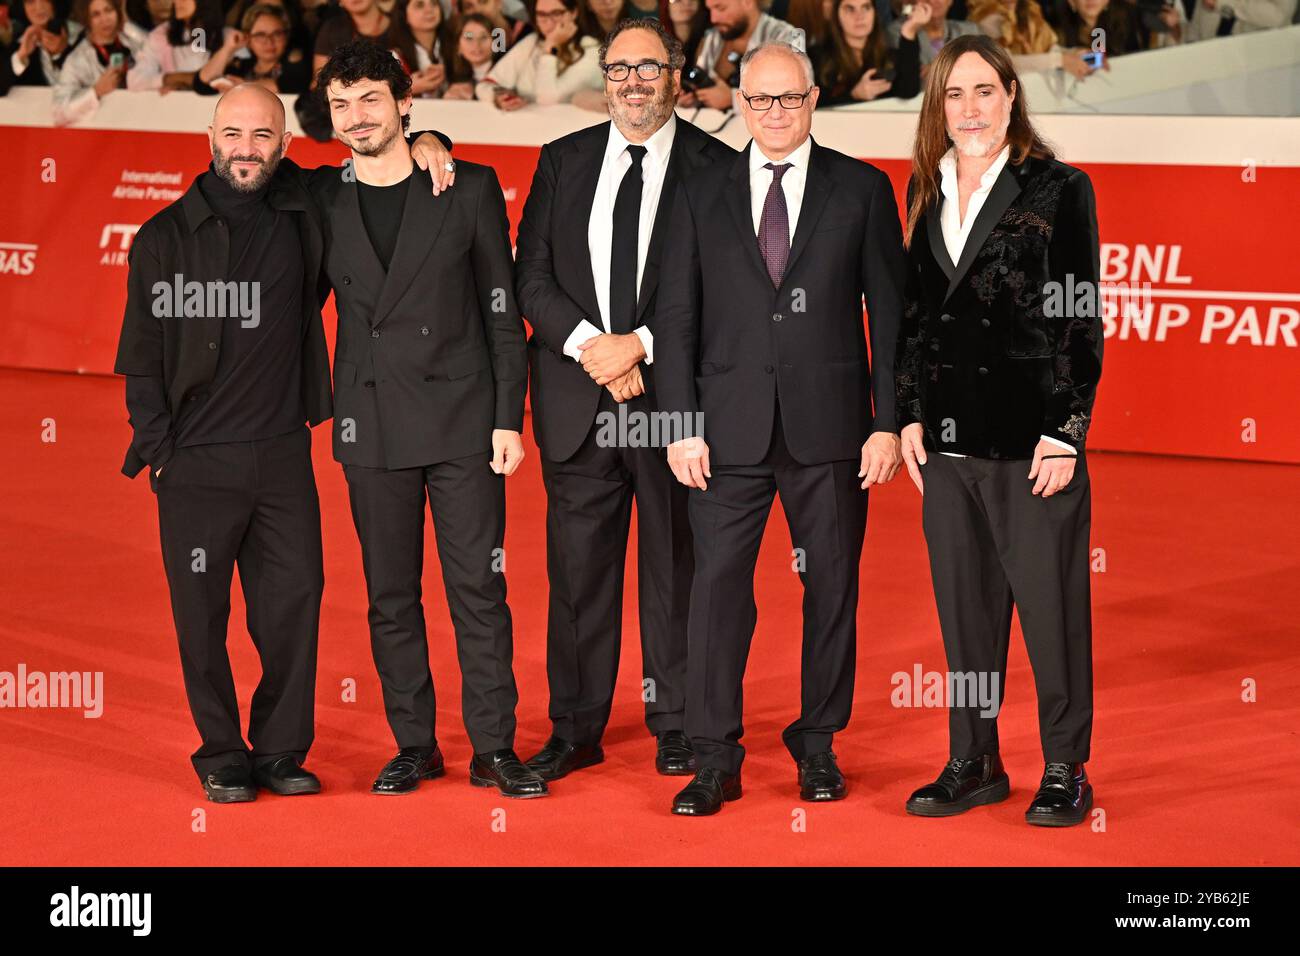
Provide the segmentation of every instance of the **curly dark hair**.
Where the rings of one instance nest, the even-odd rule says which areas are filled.
[[[336,81],[343,86],[352,86],[363,79],[387,83],[396,103],[411,94],[411,78],[391,50],[375,40],[365,37],[358,37],[337,48],[317,74],[316,87],[326,98],[329,83]],[[410,116],[409,112],[401,117],[403,133],[409,129]]]
[[[643,30],[657,36],[663,45],[669,62],[669,70],[681,70],[685,61],[682,43],[675,34],[669,31],[656,19],[638,19],[626,18],[621,20],[612,28],[599,48],[599,62],[602,67],[606,64],[606,54],[611,44],[620,34],[629,30]]]

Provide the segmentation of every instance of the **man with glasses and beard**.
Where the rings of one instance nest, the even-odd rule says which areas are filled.
[[[147,221],[136,234],[129,256],[128,297],[114,371],[126,377],[126,399],[133,435],[122,471],[131,478],[147,467],[158,502],[160,535],[189,706],[203,742],[191,759],[210,801],[225,803],[253,801],[260,786],[282,795],[317,793],[321,782],[301,766],[313,739],[318,620],[323,581],[319,509],[310,456],[310,428],[331,416],[330,375],[317,286],[323,247],[321,223],[305,185],[309,176],[328,175],[328,168],[308,174],[282,156],[291,139],[281,101],[264,87],[241,85],[220,98],[208,131],[213,160],[182,197]],[[248,747],[244,742],[226,642],[232,572],[237,563],[247,609],[247,625],[262,662],[262,677],[252,698]],[[443,171],[447,150],[421,144],[421,162]]]
[[[644,421],[656,411],[653,366],[656,297],[664,248],[672,242],[667,213],[682,182],[735,155],[733,150],[674,115],[683,57],[680,42],[655,20],[623,20],[612,29],[600,55],[611,121],[561,138],[543,147],[519,229],[516,268],[519,305],[535,331],[529,343],[534,427],[547,492],[548,618],[548,674],[552,736],[528,764],[549,780],[604,760],[600,741],[611,711],[620,654],[624,568],[633,500],[638,514],[639,609],[646,724],[657,740],[656,768],[664,775],[690,774],[694,755],[684,732],[686,618],[692,560],[684,491],[667,468],[663,448],[603,439],[600,422],[611,420],[619,404]]]

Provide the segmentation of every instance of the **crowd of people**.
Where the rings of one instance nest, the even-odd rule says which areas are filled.
[[[90,116],[102,98],[119,89],[216,93],[250,81],[282,94],[309,93],[315,75],[335,49],[357,36],[376,38],[390,48],[411,77],[414,96],[483,100],[506,112],[530,104],[570,103],[600,111],[605,109],[597,49],[615,23],[626,18],[656,19],[682,42],[686,60],[679,105],[730,109],[740,60],[748,48],[773,40],[796,43],[812,57],[824,108],[887,97],[915,98],[938,51],[955,36],[984,33],[1010,53],[1018,71],[1062,71],[1080,79],[1108,67],[1108,58],[1153,48],[1292,25],[1300,16],[1297,0],[490,0],[10,0],[0,11],[0,96],[16,84],[54,87],[54,121],[63,125]]]

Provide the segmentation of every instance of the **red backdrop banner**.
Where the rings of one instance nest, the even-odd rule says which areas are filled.
[[[1105,449],[1300,463],[1297,345],[1300,340],[1300,278],[1289,233],[1300,211],[1300,168],[1264,168],[1082,164],[1092,177],[1098,200],[1106,322],[1105,365],[1089,446]],[[111,374],[125,295],[126,257],[135,232],[146,219],[181,195],[209,160],[207,139],[195,134],[5,127],[0,172],[8,188],[0,231],[0,365]],[[539,151],[533,146],[486,146],[457,143],[457,157],[493,165],[501,179],[512,224],[517,226]],[[298,138],[288,154],[303,166],[342,162],[347,152],[338,144],[320,144]],[[895,160],[878,162],[892,180],[901,206],[910,163]],[[332,346],[332,312],[326,323]]]

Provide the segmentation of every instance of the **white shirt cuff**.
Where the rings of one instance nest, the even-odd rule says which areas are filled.
[[[578,362],[581,361],[582,352],[577,346],[592,337],[603,334],[602,330],[593,325],[589,320],[583,319],[577,325],[564,344],[563,353]]]
[[[1074,446],[1064,442],[1042,434],[1041,439],[1068,451],[1077,454],[1077,451]]]
[[[11,58],[11,69],[15,77],[21,75],[27,68],[30,62],[24,63],[19,53],[16,49]]]
[[[644,363],[648,365],[653,363],[653,336],[650,330],[645,326],[640,326],[633,331],[640,338],[645,352]]]

